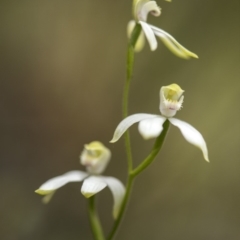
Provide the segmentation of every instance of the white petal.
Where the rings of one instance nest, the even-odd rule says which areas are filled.
[[[35,192],[42,195],[50,194],[51,193],[70,182],[79,182],[81,181],[88,176],[88,174],[82,171],[71,171],[64,174],[53,178],[49,180],[40,186]]]
[[[88,198],[94,195],[105,188],[107,185],[104,180],[103,180],[101,176],[91,176],[84,180],[81,190],[81,193],[87,198]]]
[[[155,118],[159,116],[158,115],[148,114],[141,113],[137,114],[134,114],[130,116],[129,116],[120,122],[115,131],[112,140],[109,142],[113,143],[119,140],[120,138],[124,133],[127,129],[135,123],[145,119],[151,118]]]
[[[145,22],[147,21],[147,17],[150,11],[152,14],[152,15],[156,16],[160,16],[161,12],[160,9],[155,1],[149,1],[144,4],[143,5],[140,11],[139,16],[138,15],[139,20],[141,20]]]
[[[147,119],[140,121],[138,128],[139,131],[142,136],[145,140],[157,137],[159,136],[163,129],[163,126],[162,126],[166,119],[165,117],[159,116],[158,117],[149,119]]]
[[[169,34],[161,29],[156,27],[149,24],[149,25],[156,35],[160,38],[167,48],[171,51],[176,55],[179,57],[183,58],[188,59],[191,57],[196,58],[198,58],[198,56],[192,52],[191,52],[184,47],[179,43],[177,42],[175,38],[174,38]]]
[[[190,143],[201,149],[203,153],[203,155],[206,161],[209,162],[207,146],[206,147],[206,143],[202,136],[200,132],[195,129],[194,127],[187,123],[183,121],[173,118],[169,118],[169,121],[174,125],[179,128],[185,139]]]
[[[157,41],[153,31],[150,26],[146,23],[142,21],[139,21],[139,22],[141,25],[147,39],[149,43],[151,51],[152,51],[156,50],[157,46]]]
[[[123,184],[117,179],[113,177],[103,177],[102,175],[102,177],[107,184],[113,195],[114,204],[113,207],[113,217],[116,219],[119,213],[121,206],[125,193],[125,188]]]

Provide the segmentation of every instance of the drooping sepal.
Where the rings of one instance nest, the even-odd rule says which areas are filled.
[[[119,212],[120,211],[123,200],[125,193],[125,188],[123,184],[117,179],[113,177],[102,177],[104,181],[105,181],[111,192],[113,196],[113,202],[114,200],[113,207],[113,216],[115,220],[118,216]]]
[[[187,141],[192,144],[201,149],[202,152],[205,160],[208,162],[209,162],[208,151],[206,143],[201,133],[192,126],[189,124],[185,122],[178,119],[173,118],[169,118],[169,121],[175,126],[179,128],[182,134]]]
[[[181,58],[187,59],[194,58],[198,58],[198,56],[194,53],[190,51],[177,42],[177,40],[168,33],[163,30],[152,25],[148,24],[151,28],[156,36],[158,36],[160,39],[164,44],[172,53]]]

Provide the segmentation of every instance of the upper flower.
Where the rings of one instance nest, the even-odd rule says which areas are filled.
[[[41,195],[45,195],[43,199],[43,203],[48,203],[57,189],[65,185],[70,182],[79,182],[84,181],[81,189],[81,193],[87,198],[88,198],[103,190],[107,185],[111,191],[113,195],[114,202],[113,211],[113,215],[115,219],[118,215],[122,202],[125,192],[125,188],[123,184],[117,179],[113,177],[109,177],[98,175],[103,172],[107,165],[110,159],[111,155],[111,151],[98,141],[94,141],[89,144],[84,145],[84,149],[80,156],[80,160],[82,165],[86,166],[87,172],[80,171],[76,170],[68,172],[64,174],[53,178],[47,181],[38,188],[35,192]]]
[[[175,126],[179,128],[182,134],[187,141],[201,149],[204,157],[206,161],[209,161],[207,147],[204,139],[199,131],[189,124],[176,118],[172,118],[181,108],[183,101],[183,90],[176,84],[170,84],[172,85],[162,87],[160,90],[160,111],[163,115],[157,115],[141,113],[129,116],[120,122],[115,131],[111,142],[115,142],[119,140],[126,130],[135,123],[139,122],[138,129],[140,133],[144,139],[149,139],[157,137],[160,135],[163,129],[163,124],[167,119]]]
[[[180,44],[169,34],[163,30],[147,23],[147,18],[149,13],[157,17],[161,15],[161,10],[155,1],[147,0],[134,0],[133,7],[133,14],[135,21],[130,21],[128,25],[128,37],[130,37],[133,29],[137,22],[140,24],[145,35],[149,43],[150,47],[152,51],[156,50],[158,44],[155,35],[160,38],[167,48],[179,57],[186,59],[192,58],[198,58],[198,56],[185,48]],[[141,33],[136,43],[135,50],[139,51],[143,48],[144,44],[144,35]]]

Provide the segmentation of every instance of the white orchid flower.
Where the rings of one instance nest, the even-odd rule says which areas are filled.
[[[163,30],[147,23],[147,18],[149,13],[157,17],[161,15],[161,8],[157,5],[156,1],[148,0],[134,0],[133,7],[133,13],[135,20],[130,21],[127,28],[128,36],[130,38],[132,32],[137,22],[141,25],[143,31],[140,35],[136,43],[135,51],[141,51],[144,45],[145,40],[144,33],[146,37],[152,51],[156,50],[158,45],[157,41],[155,36],[159,37],[166,47],[176,55],[181,58],[188,59],[192,57],[194,58],[198,58],[198,56],[192,52],[188,50],[179,43],[169,34]]]
[[[43,203],[48,203],[51,199],[56,190],[70,182],[79,182],[84,181],[81,189],[81,193],[87,198],[91,197],[102,190],[107,186],[108,186],[113,195],[114,204],[113,209],[113,217],[117,219],[122,202],[125,192],[125,188],[123,184],[117,179],[113,177],[102,176],[100,175],[105,169],[111,157],[111,151],[107,148],[101,143],[97,141],[95,141],[88,144],[86,144],[83,151],[80,156],[80,161],[82,165],[86,166],[87,172],[80,171],[76,170],[74,171],[70,171],[62,175],[53,178],[47,181],[38,188],[35,192],[41,195],[45,195],[43,199]]]
[[[184,96],[182,95],[184,91],[176,84],[172,84],[168,86],[163,86],[160,90],[160,106],[159,108],[162,115],[157,115],[141,113],[129,116],[120,122],[115,131],[113,138],[110,142],[114,143],[119,140],[126,130],[135,123],[139,122],[138,129],[140,133],[144,139],[149,139],[158,137],[161,133],[163,129],[163,123],[168,119],[171,123],[173,125],[179,128],[184,138],[190,143],[201,149],[203,153],[204,159],[209,162],[207,146],[200,132],[195,129],[194,127],[187,123],[173,117],[176,113],[176,112],[180,110],[182,106]]]

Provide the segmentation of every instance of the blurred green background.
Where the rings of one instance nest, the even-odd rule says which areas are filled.
[[[79,192],[80,183],[69,184],[57,192],[49,205],[43,205],[40,197],[33,191],[50,178],[74,169],[84,169],[79,163],[79,156],[84,144],[98,139],[111,148],[113,157],[104,175],[116,176],[125,183],[127,166],[123,139],[114,144],[108,143],[115,128],[121,119],[121,100],[125,74],[125,62],[127,41],[126,34],[126,26],[131,17],[132,1],[67,0],[33,1],[0,0],[0,98],[1,116],[0,187],[1,191],[0,204],[0,240],[87,240],[92,238],[87,217],[86,200]],[[160,41],[158,49],[154,52],[150,52],[148,44],[136,57],[134,77],[131,87],[130,106],[129,113],[158,113],[159,98],[158,94],[161,86],[177,82],[185,91],[184,107],[176,116],[190,123],[202,133],[208,145],[211,164],[205,162],[200,151],[185,141],[177,128],[172,127],[161,152],[154,163],[137,179],[127,213],[116,240],[240,240],[240,174],[239,143],[240,138],[239,123],[240,113],[238,104],[240,88],[240,48],[239,15],[240,5],[238,0],[223,1],[175,0],[171,3],[158,1],[163,13],[159,18],[149,17],[149,22],[169,32],[182,44],[199,55],[200,59],[187,61],[177,58],[164,47]],[[107,188],[98,195],[98,205],[105,232],[108,232],[112,224],[112,196]],[[149,152],[154,141],[144,141],[139,134],[136,126],[131,128],[131,137],[135,164],[139,163]]]

